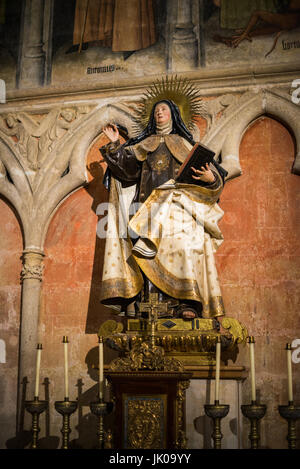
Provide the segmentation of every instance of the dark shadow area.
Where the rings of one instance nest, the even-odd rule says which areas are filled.
[[[32,438],[32,434],[30,430],[24,430],[25,411],[25,407],[26,393],[28,381],[27,377],[24,377],[22,381],[21,392],[21,400],[19,412],[19,421],[15,437],[10,439],[6,441],[6,449],[23,449],[27,447],[30,443]]]
[[[49,405],[45,411],[45,415],[41,417],[45,419],[45,437],[41,438],[38,442],[38,448],[41,449],[58,449],[60,440],[61,439],[57,436],[51,436],[50,433],[50,416],[51,414]],[[45,399],[49,404],[50,400],[49,387],[50,383],[49,378],[45,377],[44,382],[41,384],[43,385],[45,390],[44,395],[45,395]]]
[[[208,417],[205,413],[203,408],[203,414],[199,416],[194,419],[194,427],[195,431],[203,436],[203,449],[212,449],[213,445],[212,444],[212,440],[211,436],[213,431],[213,424],[212,419]],[[209,379],[211,379],[212,375],[212,368],[209,372],[209,375],[206,387],[205,403],[210,403],[211,397],[211,391],[209,383]]]
[[[19,412],[19,418],[18,429],[15,437],[7,440],[6,445],[7,449],[30,449],[32,438],[32,430],[24,430],[24,426],[25,420],[32,423],[32,418],[30,414],[26,415],[27,412],[25,407],[27,386],[28,382],[27,377],[24,377],[22,383],[20,411]],[[45,423],[45,437],[38,439],[37,448],[40,449],[57,449],[59,445],[60,437],[50,435],[50,410],[49,405],[46,410],[39,416],[39,429]],[[50,400],[49,389],[50,382],[48,378],[45,378],[42,384],[44,387],[44,397],[40,397],[40,400],[46,400],[49,404]]]
[[[17,64],[18,57],[20,36],[20,30],[22,11],[22,2],[19,0],[11,0],[5,2],[0,5],[1,14],[0,29],[0,48],[5,49],[13,58]]]
[[[111,314],[108,308],[100,303],[100,288],[102,276],[104,251],[105,247],[105,238],[100,238],[96,233],[93,267],[87,316],[85,333],[92,334],[97,333],[101,324],[107,319],[111,318]],[[88,167],[88,169],[93,178],[85,189],[93,199],[91,208],[97,215],[97,208],[102,203],[108,202],[108,192],[103,185],[103,179],[104,173],[99,161],[91,163]],[[105,211],[104,213],[98,215],[98,223],[101,218],[107,214]]]
[[[98,440],[97,434],[98,428],[98,423],[97,418],[90,410],[90,403],[98,400],[99,384],[98,385],[99,377],[98,371],[99,363],[99,351],[98,347],[94,347],[86,354],[85,362],[87,366],[88,374],[92,380],[97,383],[83,393],[84,383],[82,379],[77,379],[78,396],[77,423],[75,423],[75,416],[73,423],[74,427],[78,432],[78,438],[71,440],[70,438],[70,449],[93,449],[97,448]],[[104,418],[104,429],[112,428],[111,420],[113,415],[109,415]],[[104,397],[105,401],[109,400],[109,391],[107,386],[104,391]]]
[[[15,217],[18,222],[20,229],[22,237],[22,247],[24,250],[24,234],[23,225],[20,217],[16,209],[15,208],[8,199],[1,194],[0,195],[0,200],[2,200],[12,211],[15,216]]]
[[[67,43],[72,44],[73,30],[74,21],[75,15],[75,10],[76,0],[55,0],[54,4],[53,23],[53,35],[52,52],[54,57],[55,54],[62,45]]]
[[[229,425],[230,429],[233,434],[233,435],[237,436],[238,430],[238,423],[237,418],[234,418],[229,421]]]

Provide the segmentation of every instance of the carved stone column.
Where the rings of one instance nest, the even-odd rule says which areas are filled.
[[[23,268],[21,272],[22,290],[22,302],[20,328],[20,346],[19,351],[20,355],[19,364],[19,378],[18,419],[20,419],[21,391],[20,387],[25,376],[28,380],[27,395],[27,399],[33,398],[34,390],[34,378],[36,358],[36,346],[39,341],[38,333],[39,315],[42,276],[44,267],[43,263],[44,253],[36,249],[25,249],[22,256],[23,262]]]
[[[188,70],[194,68],[197,64],[197,58],[198,54],[197,49],[197,38],[194,29],[194,25],[192,21],[192,0],[177,0],[177,16],[172,41],[172,65],[173,71]]]
[[[45,67],[45,53],[43,49],[43,35],[44,13],[44,0],[26,0],[24,9],[22,34],[21,41],[21,45],[18,75],[17,79],[19,87],[26,88],[32,88],[43,85],[44,81]]]

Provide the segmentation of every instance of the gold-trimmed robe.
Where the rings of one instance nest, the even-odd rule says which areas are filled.
[[[193,300],[202,304],[202,316],[207,318],[224,315],[224,310],[214,257],[214,253],[223,241],[223,236],[217,224],[224,214],[217,202],[223,187],[222,179],[216,169],[212,166],[216,179],[215,183],[202,186],[194,184],[178,184],[172,178],[154,189],[130,220],[129,207],[136,193],[134,185],[123,187],[119,179],[113,179],[110,194],[110,204],[102,284],[101,300],[106,304],[113,304],[112,299],[116,304],[121,297],[131,301],[143,288],[143,277],[141,271],[159,289],[171,297],[180,300]],[[133,156],[142,169],[153,153],[161,148],[161,137],[149,137],[139,144],[124,149],[116,144],[108,144],[102,152],[125,152],[128,160],[116,156],[117,175],[120,179],[122,166],[131,163]],[[177,135],[168,135],[163,138],[168,149],[173,148],[178,166],[183,162],[189,151],[189,144]],[[137,236],[137,241],[132,244],[127,227]],[[111,160],[108,165],[112,169]]]

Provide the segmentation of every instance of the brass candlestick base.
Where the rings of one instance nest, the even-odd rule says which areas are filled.
[[[294,402],[290,400],[288,405],[282,405],[278,406],[278,409],[281,416],[282,417],[287,420],[288,424],[288,431],[287,438],[286,438],[288,442],[288,449],[296,449],[296,422],[300,417],[300,406],[296,406],[292,403]]]
[[[46,401],[40,401],[38,397],[34,397],[34,400],[30,401],[25,401],[25,407],[28,412],[32,415],[32,436],[31,449],[37,449],[38,434],[40,430],[39,425],[39,418],[40,414],[46,410],[48,406],[48,402]]]
[[[61,430],[63,437],[62,445],[62,449],[68,449],[69,445],[69,436],[71,432],[70,425],[70,418],[71,414],[75,412],[77,408],[78,404],[77,401],[71,401],[67,398],[66,397],[64,401],[56,401],[55,404],[55,408],[63,417],[63,426]]]
[[[260,437],[258,421],[263,418],[266,412],[267,407],[263,404],[257,404],[256,401],[252,401],[252,403],[248,405],[242,405],[241,408],[243,415],[250,420],[251,427],[249,437],[251,444],[251,449],[258,449]]]
[[[91,412],[98,417],[98,428],[97,432],[98,440],[98,449],[103,449],[104,447],[104,426],[103,424],[105,415],[107,415],[112,412],[113,407],[113,403],[111,402],[104,402],[103,398],[99,400],[95,402],[91,402],[90,405]]]
[[[217,399],[214,404],[208,404],[204,406],[206,415],[213,419],[213,430],[212,437],[214,441],[214,449],[221,449],[221,440],[223,436],[221,432],[221,419],[225,417],[228,414],[230,407],[229,405],[221,405]]]

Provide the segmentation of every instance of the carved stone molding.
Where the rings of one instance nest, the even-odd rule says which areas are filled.
[[[43,277],[44,264],[43,263],[44,254],[42,252],[32,251],[27,250],[23,252],[22,260],[23,258],[23,267],[21,273],[21,280],[22,282],[27,279],[34,279],[42,281]]]
[[[296,142],[296,152],[294,164],[290,171],[296,174],[300,174],[300,108],[292,102],[291,97],[288,90],[274,90],[261,90],[257,92],[248,92],[233,100],[224,110],[219,119],[215,120],[206,134],[203,139],[203,143],[215,151],[216,155],[221,155],[222,161],[222,165],[228,172],[228,179],[236,177],[242,174],[242,170],[239,159],[239,146],[244,133],[250,124],[256,119],[264,115],[277,119],[287,126],[292,132]]]

